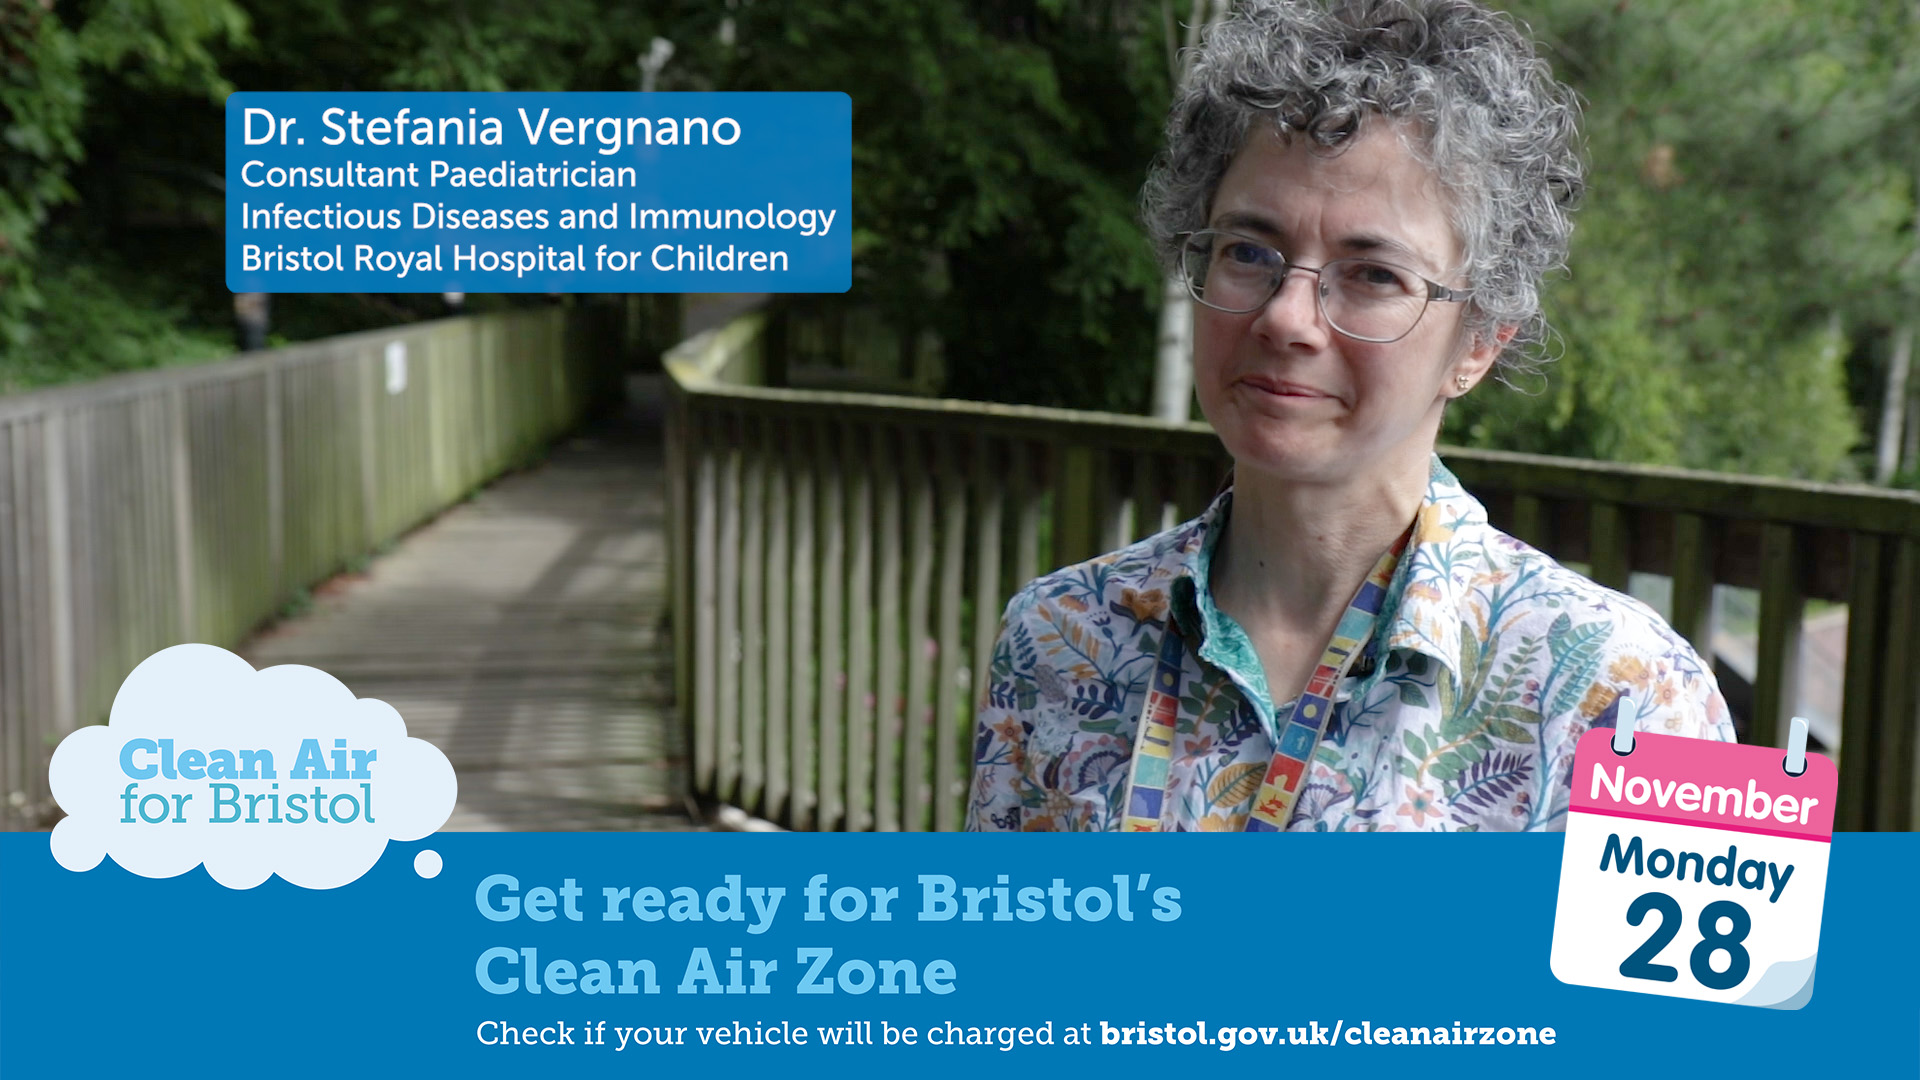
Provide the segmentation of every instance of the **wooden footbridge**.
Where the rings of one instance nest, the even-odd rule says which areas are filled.
[[[850,384],[913,389],[920,373],[864,371],[876,355],[912,367],[913,348],[856,347],[845,327],[715,302],[689,309],[689,337],[666,355],[664,375],[632,380],[640,304],[586,305],[446,320],[0,399],[0,823],[43,829],[59,816],[46,787],[47,758],[65,731],[105,719],[120,681],[146,655],[185,640],[235,647],[257,665],[307,663],[397,707],[413,733],[442,747],[461,777],[452,829],[570,830],[696,828],[729,803],[791,827],[852,830],[954,828],[964,805],[971,705],[989,671],[998,612],[1015,586],[1039,572],[1117,546],[1198,509],[1220,473],[1220,445],[1202,425],[845,390]],[[1716,585],[1750,590],[1745,670],[1721,670],[1749,741],[1777,742],[1798,703],[1803,635],[1842,647],[1840,704],[1823,728],[1843,770],[1839,828],[1909,829],[1920,823],[1920,495],[1498,453],[1455,451],[1446,458],[1504,528],[1619,588],[1656,581],[1670,622],[1706,652],[1715,639]]]
[[[682,726],[675,720],[668,618],[660,379],[624,387],[625,312],[552,309],[404,327],[242,357],[228,363],[133,376],[0,399],[0,763],[10,827],[45,827],[58,815],[45,787],[46,758],[64,730],[105,719],[120,678],[148,654],[183,640],[233,647],[256,665],[313,665],[399,710],[411,732],[446,751],[461,781],[451,829],[579,830],[691,828]]]
[[[562,831],[689,828],[684,741],[673,711],[670,628],[668,624],[664,481],[657,407],[642,398],[561,438],[541,461],[505,476],[407,535],[394,549],[318,588],[304,614],[275,623],[239,650],[257,667],[294,662],[320,668],[343,680],[358,696],[379,698],[399,709],[412,735],[434,742],[450,757],[459,779],[459,799],[447,829]]]

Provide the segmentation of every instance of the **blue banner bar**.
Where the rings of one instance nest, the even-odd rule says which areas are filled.
[[[919,1077],[1015,1074],[1155,1076],[1309,1069],[1326,1075],[1632,1077],[1826,1074],[1843,1045],[1847,1069],[1869,1076],[1914,1074],[1920,931],[1896,909],[1917,884],[1920,836],[1863,833],[1836,836],[1816,991],[1806,1009],[1786,1012],[1563,985],[1548,970],[1561,839],[1555,836],[1287,836],[1257,858],[1238,837],[1013,836],[445,834],[391,847],[368,876],[335,890],[308,891],[275,879],[248,891],[226,890],[197,869],[177,879],[139,879],[110,864],[76,874],[53,863],[45,834],[0,834],[0,1073],[9,1076],[204,1075],[237,1067],[289,1076],[442,1074],[603,1076],[759,1074],[819,1076],[899,1068]]]

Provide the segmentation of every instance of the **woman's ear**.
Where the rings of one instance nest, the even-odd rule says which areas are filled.
[[[1449,389],[1452,397],[1462,396],[1484,379],[1508,344],[1518,332],[1519,326],[1501,326],[1493,329],[1491,333],[1475,332],[1472,346],[1455,363],[1449,376]]]

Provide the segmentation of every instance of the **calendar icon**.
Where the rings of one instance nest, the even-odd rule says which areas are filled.
[[[1805,721],[1796,719],[1790,751],[1633,732],[1631,708],[1623,703],[1620,728],[1590,730],[1577,745],[1551,957],[1551,971],[1564,983],[1783,1009],[1803,1008],[1811,996],[1823,906],[1838,775],[1830,758],[1805,753]]]

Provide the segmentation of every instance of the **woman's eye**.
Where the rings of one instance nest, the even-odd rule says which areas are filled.
[[[1217,254],[1218,261],[1226,267],[1236,271],[1255,272],[1270,272],[1281,263],[1279,255],[1271,249],[1253,243],[1231,242],[1222,245]]]
[[[1396,268],[1384,264],[1365,262],[1355,262],[1347,265],[1343,278],[1351,284],[1376,291],[1402,290],[1411,291],[1410,276]]]

